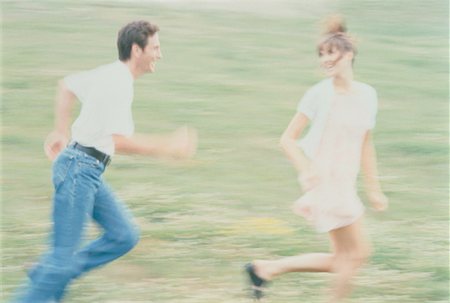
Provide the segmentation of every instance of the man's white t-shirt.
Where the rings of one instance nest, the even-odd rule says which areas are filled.
[[[75,94],[82,104],[80,114],[72,126],[72,141],[75,141],[82,145],[95,148],[100,151],[112,156],[115,151],[112,134],[131,136],[134,131],[134,125],[131,107],[133,99],[133,78],[131,73],[127,66],[119,60],[113,63],[101,66],[92,70],[80,72],[64,78],[64,82],[68,89]]]

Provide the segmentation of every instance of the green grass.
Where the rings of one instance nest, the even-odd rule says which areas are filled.
[[[142,239],[136,249],[123,258],[76,281],[72,286],[67,302],[209,302],[247,302],[242,265],[253,258],[272,258],[329,249],[326,235],[318,234],[290,211],[291,202],[300,195],[293,170],[277,146],[278,138],[294,113],[298,101],[308,87],[321,79],[315,51],[319,20],[330,13],[340,12],[347,18],[349,27],[360,41],[354,73],[357,79],[377,88],[380,104],[375,137],[383,186],[392,203],[389,212],[382,214],[367,212],[367,228],[375,249],[370,263],[356,280],[358,287],[349,302],[394,303],[448,302],[449,229],[448,186],[448,4],[441,1],[355,1],[240,1],[180,2],[60,1],[2,1],[2,274],[2,302],[6,302],[25,277],[23,264],[36,259],[46,248],[51,202],[50,164],[42,152],[43,139],[52,127],[56,82],[67,74],[116,60],[115,42],[117,30],[129,20],[144,18],[160,24],[163,56],[155,74],[140,78],[135,84],[134,118],[138,132],[166,132],[184,123],[198,128],[201,138],[198,156],[191,163],[180,165],[139,157],[117,156],[105,177],[131,209],[142,231]],[[322,302],[329,274],[304,274],[284,275],[272,285],[267,302]],[[92,238],[98,231],[91,225],[89,234]]]

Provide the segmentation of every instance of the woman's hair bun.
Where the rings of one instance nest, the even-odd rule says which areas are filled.
[[[336,14],[336,15],[329,16],[329,17],[325,19],[324,24],[324,34],[332,34],[343,33],[347,32],[347,28],[344,20],[342,16]]]

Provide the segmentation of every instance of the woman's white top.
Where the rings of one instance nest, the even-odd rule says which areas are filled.
[[[315,154],[322,138],[322,135],[327,123],[332,98],[339,93],[335,92],[332,78],[328,78],[323,80],[307,90],[298,105],[297,110],[307,116],[311,121],[311,126],[308,132],[298,143],[307,157],[312,158]],[[367,107],[371,114],[368,122],[370,130],[375,126],[377,109],[377,94],[374,88],[369,85],[356,81],[352,81],[352,85],[349,94],[356,94],[361,102],[365,102]]]

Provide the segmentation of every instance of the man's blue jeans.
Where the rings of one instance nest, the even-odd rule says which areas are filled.
[[[45,254],[40,263],[29,272],[30,283],[18,302],[26,303],[60,302],[66,289],[71,280],[92,269],[105,264],[125,254],[137,244],[139,236],[137,231],[131,220],[131,216],[121,202],[117,200],[102,178],[105,167],[100,161],[72,147],[68,147],[59,155],[53,166],[53,182],[55,190],[53,216],[53,229],[51,246],[47,254]],[[80,249],[85,222],[89,215],[103,228],[104,232],[102,236]]]

